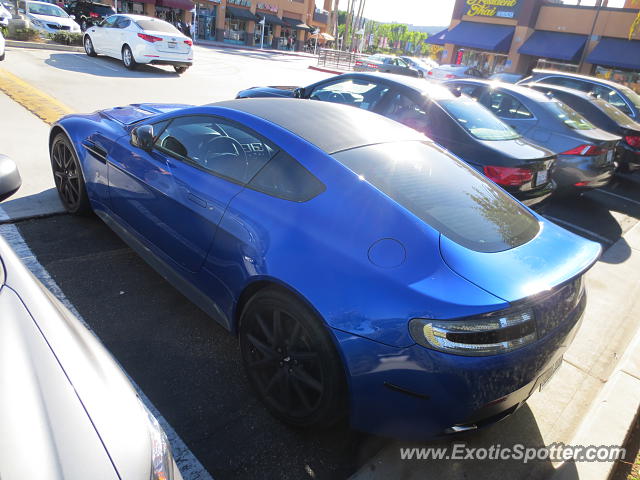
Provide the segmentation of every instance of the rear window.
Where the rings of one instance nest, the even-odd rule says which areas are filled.
[[[596,100],[597,104],[600,109],[611,119],[619,125],[627,128],[634,129],[638,127],[637,123],[631,118],[626,114],[614,106],[609,103],[605,101],[600,101]]]
[[[640,95],[631,89],[625,86],[618,86],[618,88],[627,98],[627,99],[631,101],[636,108],[640,109]]]
[[[533,215],[498,187],[460,161],[429,144],[417,141],[374,145],[338,152],[332,156],[341,163],[446,237],[467,248],[481,252],[496,252],[510,249],[526,243],[536,235],[540,226]]]
[[[544,102],[543,105],[557,118],[570,128],[576,130],[590,130],[596,128],[589,121],[577,112],[562,102],[555,100],[548,102]]]
[[[146,31],[152,31],[166,33],[176,34],[183,35],[175,27],[168,23],[163,21],[158,20],[146,19],[141,20],[136,20],[136,24],[142,29]]]
[[[497,141],[500,140],[511,140],[521,137],[518,133],[499,119],[486,108],[475,101],[470,99],[459,98],[455,99],[443,100],[438,102],[449,114],[452,118],[473,136],[481,140]]]

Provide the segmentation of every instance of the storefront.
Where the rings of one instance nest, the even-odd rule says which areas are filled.
[[[304,33],[309,31],[310,27],[303,22],[300,18],[295,18],[292,16],[283,16],[283,20],[286,25],[281,28],[281,32],[279,40],[278,48],[284,50],[302,50],[304,42]]]
[[[606,37],[601,39],[597,45],[587,58],[587,61],[595,66],[594,74],[599,77],[611,80],[625,85],[640,93],[640,41],[634,40],[629,40]]]
[[[519,54],[531,56],[537,58],[535,68],[551,69],[572,72],[577,72],[587,41],[587,36],[578,34],[548,31],[535,31],[524,43],[518,50]]]
[[[149,0],[145,1],[118,1],[118,13],[130,14],[141,15],[145,15],[145,3],[155,4],[155,0]]]
[[[196,23],[195,34],[197,39],[208,40],[214,40],[216,31],[216,19],[220,0],[211,1],[207,0],[204,1],[200,0],[196,5],[196,16],[195,25]]]
[[[256,23],[259,19],[246,8],[234,7],[227,5],[225,13],[224,36],[224,42],[235,44],[253,44],[253,38],[249,39],[249,34],[253,35],[253,27],[249,33],[248,29],[251,23]]]
[[[264,46],[268,48],[277,47],[277,42],[274,46],[275,35],[277,31],[277,27],[286,27],[287,25],[284,21],[272,13],[257,11],[256,13],[259,19],[259,23],[256,23],[255,36],[255,45],[260,45],[263,39]],[[262,37],[262,29],[264,28],[264,40]],[[261,23],[264,19],[264,27]],[[262,4],[258,4],[259,7]]]
[[[190,34],[190,26],[192,19],[192,15],[191,13],[195,6],[190,0],[156,0],[156,17],[166,21],[174,25],[179,30],[188,35]]]

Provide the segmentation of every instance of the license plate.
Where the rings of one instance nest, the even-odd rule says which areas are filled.
[[[607,153],[607,163],[611,163],[613,160],[614,154],[614,150],[609,150]]]
[[[536,185],[541,185],[548,182],[548,170],[542,170],[537,173],[536,181]]]
[[[540,392],[553,376],[562,364],[563,357],[560,357],[548,370],[541,375],[539,385]]]
[[[168,42],[168,47],[171,48],[176,48],[177,46],[177,42]]]

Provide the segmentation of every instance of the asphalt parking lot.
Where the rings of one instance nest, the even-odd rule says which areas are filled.
[[[72,304],[212,476],[216,479],[261,478],[303,479],[310,478],[329,479],[346,478],[360,470],[377,453],[391,444],[390,440],[341,429],[324,432],[305,432],[287,428],[270,416],[250,391],[241,365],[237,341],[167,283],[95,217],[76,217],[56,213],[15,223],[29,248]],[[137,101],[202,103],[231,97],[239,89],[261,84],[308,84],[323,75],[305,70],[309,60],[268,55],[258,52],[246,56],[230,50],[215,53],[202,49],[205,60],[182,79],[163,69],[147,67],[133,73],[125,70],[118,61],[101,58],[88,60],[84,55],[41,51],[17,52],[9,69],[79,112]],[[574,198],[552,200],[542,211],[547,218],[608,248],[640,221],[640,174],[619,176],[608,186]],[[518,429],[529,428],[535,421],[526,407],[501,427],[517,436]],[[25,134],[33,144],[46,142],[46,128]],[[52,191],[44,183],[20,201]],[[542,478],[550,471],[547,465],[530,478]],[[40,171],[48,168],[47,159],[38,157]],[[614,257],[616,262],[624,261],[624,255]]]

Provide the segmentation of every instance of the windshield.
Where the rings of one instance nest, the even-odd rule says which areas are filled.
[[[63,18],[67,18],[70,16],[60,8],[55,5],[47,4],[40,4],[28,3],[28,13],[39,15],[50,16]]]
[[[619,86],[618,89],[633,103],[636,108],[640,109],[640,96],[636,92],[629,88],[625,86]]]
[[[403,207],[450,239],[467,248],[481,252],[495,252],[510,249],[526,243],[536,235],[539,229],[538,222],[524,207],[495,185],[453,156],[424,142],[415,141],[372,145],[335,153],[333,157]]]
[[[438,102],[461,126],[477,139],[490,141],[507,140],[515,139],[521,137],[518,133],[495,116],[485,107],[479,104],[474,100],[466,98],[455,98],[457,99],[441,100]]]
[[[552,114],[570,128],[576,130],[590,130],[596,128],[589,121],[577,112],[565,104],[556,100],[542,103]]]
[[[183,35],[174,26],[166,22],[159,20],[146,19],[142,19],[135,22],[140,28],[146,31],[151,31],[167,33]]]
[[[619,125],[629,128],[634,129],[639,126],[635,121],[623,112],[611,104],[603,100],[596,100],[597,105],[601,111],[602,111],[611,119]]]

